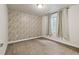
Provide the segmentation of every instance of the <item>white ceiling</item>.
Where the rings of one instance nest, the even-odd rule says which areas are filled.
[[[39,15],[44,15],[52,13],[60,9],[66,7],[71,5],[65,4],[45,4],[44,3],[43,8],[39,9],[39,7],[38,9],[36,4],[8,4],[8,8],[11,9],[13,9],[26,12],[30,14]]]

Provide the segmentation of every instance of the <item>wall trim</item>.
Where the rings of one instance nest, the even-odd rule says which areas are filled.
[[[63,38],[62,39],[60,38],[55,38],[47,36],[45,36],[43,37],[49,40],[53,41],[66,45],[71,46],[75,48],[79,48],[79,44],[77,44],[74,42],[67,40]]]
[[[59,38],[55,38],[55,39],[51,37],[47,36],[37,36],[39,37],[34,37],[25,39],[13,41],[8,42],[8,44],[12,44],[24,41],[30,40],[38,38],[45,38],[49,40],[53,41],[66,45],[71,46],[75,48],[79,48],[79,45],[74,42],[68,41],[63,38],[62,40]],[[75,43],[75,44],[74,45],[74,43]]]
[[[43,36],[39,36],[37,37],[33,37],[24,39],[12,41],[9,41],[8,44],[11,44],[20,42],[28,40],[36,39],[37,38],[41,38]]]

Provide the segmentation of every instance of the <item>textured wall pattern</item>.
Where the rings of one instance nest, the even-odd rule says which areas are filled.
[[[9,10],[9,41],[11,41],[23,39],[27,38],[40,36],[42,31],[42,21],[41,16],[30,15],[23,12],[11,10]]]

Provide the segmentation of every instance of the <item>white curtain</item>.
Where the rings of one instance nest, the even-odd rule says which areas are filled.
[[[59,19],[58,24],[58,37],[63,37],[62,28],[62,11],[59,11],[58,14],[58,21]]]
[[[58,26],[58,37],[63,37],[61,38],[69,39],[69,34],[68,21],[68,9],[66,8],[58,12],[58,21],[59,19]]]
[[[63,38],[65,39],[69,39],[69,30],[68,26],[69,28],[68,21],[68,8],[64,8],[66,9],[63,9],[62,14],[62,28],[63,32],[62,30],[63,34]]]
[[[51,26],[51,15],[49,15],[48,18],[48,35],[51,36],[52,35]]]

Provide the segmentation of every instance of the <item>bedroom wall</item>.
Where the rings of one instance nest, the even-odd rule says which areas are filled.
[[[41,16],[31,15],[20,11],[14,10],[9,10],[9,41],[12,41],[24,39],[28,38],[33,37],[41,36],[42,28],[42,21]]]
[[[79,5],[74,5],[70,7],[68,12],[70,13],[68,13],[69,19],[69,28],[70,40],[71,41],[76,42],[74,43],[79,45]]]
[[[42,34],[43,36],[47,36],[48,34],[48,16],[42,16]]]
[[[0,56],[1,55],[5,54],[6,49],[8,44],[8,13],[7,6],[4,4],[0,4]],[[1,44],[2,42],[3,44],[2,46]]]

